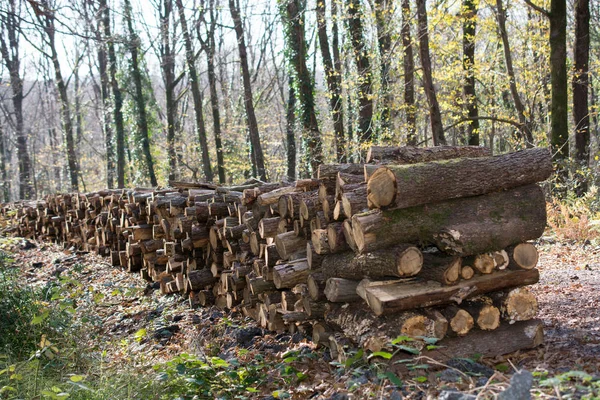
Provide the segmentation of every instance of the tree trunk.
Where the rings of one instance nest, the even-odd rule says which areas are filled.
[[[434,145],[437,146],[446,144],[442,122],[440,108],[437,98],[436,92],[433,81],[432,72],[432,67],[429,49],[428,26],[426,4],[426,0],[416,0],[417,7],[419,42],[419,48],[421,61],[423,72],[424,90],[429,104],[431,125]]]
[[[411,146],[371,146],[368,152],[366,162],[378,164],[412,164],[459,158],[473,158],[478,157],[491,156],[492,152],[487,147],[469,146],[444,146],[420,148]]]
[[[417,146],[416,121],[415,93],[414,74],[415,67],[414,62],[413,45],[411,35],[411,24],[410,22],[412,17],[409,0],[402,0],[402,26],[401,31],[403,51],[404,92],[404,104],[406,116],[407,144],[413,146]]]
[[[391,131],[396,114],[392,111],[394,98],[393,94],[390,90],[391,79],[392,47],[392,39],[393,25],[392,21],[393,13],[393,0],[374,0],[374,6],[378,44],[381,68],[381,92],[383,98],[381,104],[381,126],[384,140],[389,141],[392,137],[393,132]]]
[[[217,91],[217,82],[214,64],[215,53],[216,51],[215,36],[217,20],[216,20],[214,0],[209,2],[210,23],[208,35],[207,60],[207,72],[210,90],[210,95],[215,143],[217,155],[217,163],[219,183],[224,184],[226,181],[226,172],[224,163],[223,150],[221,136],[221,126],[219,106],[219,101]]]
[[[182,29],[186,52],[186,62],[188,69],[190,83],[194,105],[196,128],[199,142],[201,147],[203,171],[205,178],[209,182],[213,180],[213,174],[210,159],[204,120],[203,113],[203,102],[199,79],[195,63],[196,57],[186,20],[184,7],[181,0],[176,0]]]
[[[0,126],[0,179],[2,180],[1,184],[2,202],[6,203],[10,201],[10,180],[8,179],[7,162],[5,147],[5,140],[4,131],[1,125]]]
[[[0,49],[3,60],[10,75],[10,84],[12,92],[12,101],[15,120],[16,141],[19,175],[19,199],[29,199],[33,197],[34,193],[31,180],[32,176],[32,168],[27,145],[28,138],[24,128],[23,111],[23,81],[20,75],[20,67],[19,44],[20,21],[18,17],[17,4],[17,0],[9,0],[11,12],[3,14],[0,17],[2,24],[2,31],[0,31]],[[5,34],[8,36],[8,44],[6,43]]]
[[[551,79],[551,147],[556,160],[569,159],[569,154],[568,107],[567,66],[566,67],[567,51],[566,43],[567,11],[566,0],[551,0],[551,7],[549,15],[550,23],[550,57]]]
[[[544,194],[537,185],[529,185],[502,192],[498,192],[479,196],[456,199],[403,209],[389,210],[373,210],[366,213],[354,215],[352,219],[353,237],[356,242],[359,252],[363,253],[386,247],[396,243],[412,243],[419,242],[436,244],[441,250],[458,255],[474,255],[502,249],[511,245],[538,238],[542,235],[546,224],[546,211]]]
[[[572,83],[573,89],[573,115],[575,126],[575,158],[578,163],[583,166],[587,166],[589,161],[590,129],[590,122],[588,105],[589,65],[590,39],[590,15],[589,0],[577,0],[575,3],[575,31],[574,58],[574,74]],[[581,196],[587,190],[587,182],[580,178],[578,191]]]
[[[114,40],[111,33],[110,24],[110,11],[106,0],[99,0],[99,7],[102,12],[103,18],[104,38],[106,41],[108,52],[108,58],[111,88],[113,96],[113,115],[116,134],[117,176],[117,188],[125,188],[125,136],[123,114],[122,112],[123,100],[122,94],[118,83],[117,74],[117,66],[118,66],[114,44]]]
[[[306,156],[310,165],[313,174],[316,174],[318,167],[323,161],[322,141],[315,110],[314,87],[309,71],[306,64],[307,54],[306,43],[304,33],[304,19],[303,15],[304,11],[299,0],[291,0],[281,3],[281,12],[284,17],[286,36],[286,44],[289,51],[289,59],[294,71],[294,80],[297,90],[297,95],[300,102],[300,117],[304,132],[303,136],[307,152]]]
[[[334,139],[336,150],[337,161],[342,163],[345,158],[345,150],[346,145],[344,133],[343,120],[343,103],[341,97],[341,75],[337,74],[331,56],[327,32],[326,17],[326,0],[319,0],[316,5],[317,21],[319,42],[328,88],[330,95],[330,105],[334,128]]]
[[[267,180],[264,158],[253,102],[252,86],[247,56],[247,51],[244,34],[244,30],[240,13],[239,0],[229,0],[229,5],[231,16],[233,21],[237,39],[241,68],[244,91],[244,102],[249,133],[252,150],[253,165],[256,167],[258,175],[263,182]]]
[[[437,282],[428,281],[404,282],[370,286],[366,287],[367,302],[376,315],[387,315],[416,308],[420,308],[450,304],[455,302],[460,304],[465,297],[473,297],[490,292],[528,285],[537,283],[539,279],[539,273],[537,269],[516,271],[509,270],[499,271],[492,274],[482,275],[466,281],[461,281],[455,285],[449,286],[444,286]]]
[[[296,152],[295,129],[295,118],[296,96],[294,85],[293,76],[290,74],[288,78],[288,97],[286,109],[286,133],[287,167],[287,177],[289,181],[295,181],[296,177]]]
[[[349,33],[358,75],[358,98],[359,108],[358,112],[359,116],[358,126],[359,140],[361,143],[370,142],[373,138],[373,125],[372,121],[373,115],[372,84],[372,75],[370,63],[368,55],[368,49],[364,35],[364,30],[362,18],[363,9],[359,0],[347,0],[348,16],[347,24]]]
[[[467,111],[467,115],[470,120],[467,125],[468,145],[479,145],[479,127],[477,97],[475,87],[475,41],[477,18],[477,3],[473,0],[463,0],[462,13],[463,11],[463,70],[465,75],[463,89]]]
[[[124,0],[125,13],[125,17],[129,33],[129,48],[131,55],[131,70],[135,88],[134,102],[136,103],[137,115],[136,119],[137,123],[138,138],[141,143],[142,152],[152,187],[156,187],[158,184],[154,168],[154,163],[151,152],[150,145],[148,122],[146,107],[146,101],[143,91],[142,73],[139,66],[138,55],[140,40],[135,31],[132,20],[130,0]]]
[[[463,158],[408,165],[390,165],[377,169],[367,182],[368,203],[370,208],[377,208],[391,206],[395,208],[404,208],[456,198],[481,195],[495,191],[504,190],[543,181],[553,174],[551,154],[547,148],[535,148],[498,156],[474,158]]]

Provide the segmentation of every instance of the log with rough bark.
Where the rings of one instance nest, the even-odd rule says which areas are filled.
[[[264,218],[260,220],[258,224],[258,228],[260,236],[264,239],[268,237],[275,237],[278,233],[278,228],[280,221],[280,217],[274,217],[272,218]]]
[[[273,273],[273,281],[277,289],[288,288],[292,288],[300,283],[305,283],[309,273],[309,267],[306,259],[300,259],[292,262],[275,266]]]
[[[321,271],[315,271],[310,273],[307,279],[308,293],[312,300],[317,301],[321,301],[326,298],[324,290],[325,290],[327,280],[324,275]]]
[[[461,281],[451,286],[444,286],[437,282],[428,281],[402,282],[385,285],[369,286],[365,288],[368,304],[378,316],[421,307],[435,306],[456,303],[460,304],[465,298],[484,294],[490,292],[534,284],[539,281],[539,272],[536,268],[531,270],[504,270],[489,274],[478,276],[466,281]]]
[[[327,225],[327,232],[329,248],[331,253],[337,253],[345,251],[349,248],[344,235],[344,231],[343,222],[334,222]]]
[[[544,194],[537,185],[530,185],[503,192],[492,193],[480,196],[449,200],[442,202],[404,209],[388,210],[374,210],[353,216],[352,221],[353,237],[361,253],[387,247],[397,243],[433,243],[441,250],[451,254],[462,255],[479,254],[505,248],[511,245],[540,237],[546,227],[546,211]]]
[[[328,240],[328,234],[327,229],[317,229],[312,231],[311,240],[314,250],[317,254],[322,255],[330,253],[330,248]]]
[[[449,323],[449,328],[448,332],[449,336],[463,336],[470,332],[474,325],[474,320],[470,313],[467,311],[454,305],[450,305],[445,308],[440,312],[446,317]]]
[[[351,218],[355,214],[362,212],[368,208],[367,195],[367,184],[361,184],[352,190],[344,192],[341,196],[341,203],[344,214],[347,218]]]
[[[269,192],[263,193],[258,196],[256,201],[258,205],[263,206],[267,206],[277,204],[281,196],[298,191],[299,190],[292,186],[284,186]]]
[[[504,292],[498,292],[490,294],[494,305],[500,309],[501,314],[504,319],[512,322],[515,321],[523,321],[531,319],[536,316],[538,309],[538,303],[535,295],[526,288],[523,287]]]
[[[327,255],[321,264],[323,274],[327,277],[338,277],[350,279],[356,279],[368,277],[372,278],[395,277],[407,277],[416,275],[421,271],[423,264],[423,256],[420,250],[413,245],[405,244],[400,244],[389,248],[378,250],[369,253],[357,255],[352,252],[347,252]]]
[[[536,248],[533,244],[529,243],[521,243],[514,246],[509,246],[506,250],[509,260],[508,268],[515,269],[531,269],[537,266],[539,256]]]
[[[318,179],[323,180],[329,180],[333,181],[335,186],[335,181],[337,178],[339,172],[349,174],[359,175],[363,174],[364,168],[362,164],[321,164],[318,169]]]
[[[306,239],[296,236],[294,231],[289,232],[278,234],[275,238],[275,243],[277,251],[280,257],[285,260],[289,259],[291,255],[300,251],[306,251]]]
[[[334,277],[327,279],[324,293],[328,301],[335,303],[341,303],[361,301],[361,299],[356,292],[356,288],[359,282],[354,280]]]
[[[405,335],[412,337],[428,337],[443,338],[447,330],[447,322],[443,316],[432,318],[421,312],[409,311],[392,316],[380,317],[375,317],[368,308],[351,304],[331,309],[325,316],[326,322],[342,332],[347,337],[359,346],[375,352],[387,348],[391,348],[391,342],[399,336]]]
[[[493,305],[492,299],[487,296],[480,296],[465,302],[461,305],[473,318],[477,327],[482,330],[493,330],[499,327],[500,323],[500,310]]]
[[[441,146],[420,148],[411,146],[403,146],[399,147],[391,146],[371,146],[368,151],[366,161],[367,163],[396,164],[412,164],[442,160],[458,158],[469,158],[491,156],[491,151],[488,147],[470,146]]]
[[[423,253],[422,267],[418,275],[424,279],[439,282],[445,285],[451,285],[456,283],[460,278],[462,263],[462,258],[455,256],[449,256],[442,253]]]

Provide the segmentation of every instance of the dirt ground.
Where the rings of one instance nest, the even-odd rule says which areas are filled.
[[[142,368],[153,363],[165,361],[182,352],[209,352],[225,358],[240,346],[250,350],[245,357],[251,358],[259,353],[276,363],[281,361],[282,354],[293,349],[317,354],[295,366],[306,374],[307,379],[293,388],[292,398],[349,398],[335,396],[340,393],[351,398],[399,398],[390,382],[370,377],[369,372],[363,370],[361,374],[337,371],[331,363],[326,349],[316,349],[309,339],[299,335],[278,335],[259,330],[236,314],[227,314],[215,309],[190,310],[187,301],[178,296],[162,296],[159,291],[151,288],[136,274],[131,274],[107,264],[106,260],[92,254],[76,255],[52,245],[38,244],[38,248],[15,251],[15,264],[22,269],[25,281],[33,285],[42,285],[69,274],[88,288],[79,300],[77,314],[95,322],[94,327],[82,340],[94,343],[95,352],[108,351],[106,361],[115,365],[124,362],[135,363]],[[539,348],[481,362],[489,366],[509,361],[518,368],[525,368],[530,371],[547,371],[551,375],[573,370],[585,371],[598,377],[600,370],[600,247],[589,244],[562,243],[545,236],[537,242],[540,253],[540,282],[531,288],[539,300],[539,318],[543,320],[545,328],[545,344]],[[425,383],[415,396],[402,393],[406,398],[426,398],[435,384],[431,379],[428,387]],[[263,394],[267,395],[280,384],[275,376],[272,382],[265,382]],[[145,329],[147,339],[139,340],[132,339],[141,329]],[[486,383],[471,381],[467,388],[473,391],[476,386]],[[353,379],[358,382],[359,390],[348,388]],[[508,383],[508,376],[504,376],[504,383]]]

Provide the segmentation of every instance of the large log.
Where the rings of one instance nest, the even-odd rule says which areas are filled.
[[[472,146],[441,146],[420,148],[411,146],[403,146],[399,147],[391,146],[371,146],[368,151],[366,161],[367,163],[398,164],[411,164],[466,157],[470,158],[488,156],[492,154],[490,149],[486,147]]]
[[[552,174],[553,170],[550,151],[546,148],[534,148],[492,157],[470,158],[455,159],[410,165],[391,165],[378,169],[367,181],[367,197],[369,208],[379,208],[383,207],[404,208],[456,198],[474,196],[530,184],[545,180]]]
[[[530,243],[520,243],[520,244],[507,248],[506,250],[509,260],[508,267],[512,269],[531,269],[536,267],[538,262],[538,252],[534,245]]]
[[[323,180],[330,180],[334,182],[334,188],[335,186],[335,181],[337,178],[339,172],[358,175],[363,174],[364,170],[363,164],[320,164],[318,170],[318,179]]]
[[[522,287],[505,292],[492,293],[490,296],[495,306],[499,308],[503,318],[511,322],[528,320],[534,318],[538,310],[538,303],[535,295],[526,288]]]
[[[396,312],[417,308],[449,304],[454,302],[459,303],[467,297],[472,297],[494,291],[529,285],[537,283],[539,279],[539,272],[536,268],[531,270],[508,270],[498,271],[492,274],[481,275],[466,281],[461,281],[455,285],[445,286],[437,282],[429,281],[402,282],[385,285],[369,286],[365,288],[368,304],[377,315],[390,314]]]
[[[378,250],[369,253],[356,255],[352,252],[348,252],[326,255],[321,264],[323,274],[328,278],[333,277],[337,277],[349,279],[361,279],[365,277],[376,278],[382,278],[387,276],[394,277],[404,277],[413,276],[419,273],[423,265],[423,257],[420,250],[414,246],[407,244],[401,244],[390,248]]]
[[[301,237],[297,237],[293,231],[279,234],[275,237],[275,243],[277,251],[282,259],[287,260],[291,255],[295,253],[306,249],[306,240]]]
[[[541,189],[534,184],[502,192],[492,193],[480,196],[449,200],[437,203],[396,210],[374,210],[353,216],[352,221],[353,237],[358,249],[362,253],[390,246],[399,243],[413,243],[418,242],[435,244],[439,249],[451,254],[462,255],[479,254],[501,249],[514,244],[541,237],[546,225],[546,212],[544,195]]]

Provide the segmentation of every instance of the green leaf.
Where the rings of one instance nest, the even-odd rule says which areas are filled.
[[[369,358],[370,359],[374,357],[381,357],[388,360],[392,358],[393,354],[388,352],[382,351],[377,351],[379,352],[375,352],[370,355]]]
[[[255,388],[251,387],[247,387],[245,388],[246,390],[247,391],[251,393],[256,393],[260,391]]]
[[[283,360],[284,363],[290,363],[297,360],[298,358],[299,357],[291,356],[293,357],[288,357]]]
[[[396,339],[392,340],[392,344],[395,345],[404,342],[410,342],[414,341],[414,339],[408,336],[398,336]]]
[[[413,347],[403,345],[399,345],[398,348],[409,353],[416,355],[420,354],[420,351],[417,349]]]
[[[384,375],[390,382],[398,387],[402,387],[403,386],[403,382],[397,375],[390,371],[386,371],[384,374]]]
[[[224,360],[218,357],[212,357],[211,359],[211,363],[214,367],[218,368],[222,367],[223,368],[229,367],[229,363],[228,363]]]
[[[83,375],[74,375],[70,377],[70,380],[73,382],[80,382],[84,380],[85,378],[85,376]]]
[[[422,383],[427,382],[428,378],[425,376],[419,376],[415,378],[416,381],[420,383]]]
[[[506,364],[498,364],[494,366],[496,370],[501,372],[505,372],[509,370],[509,366]]]

